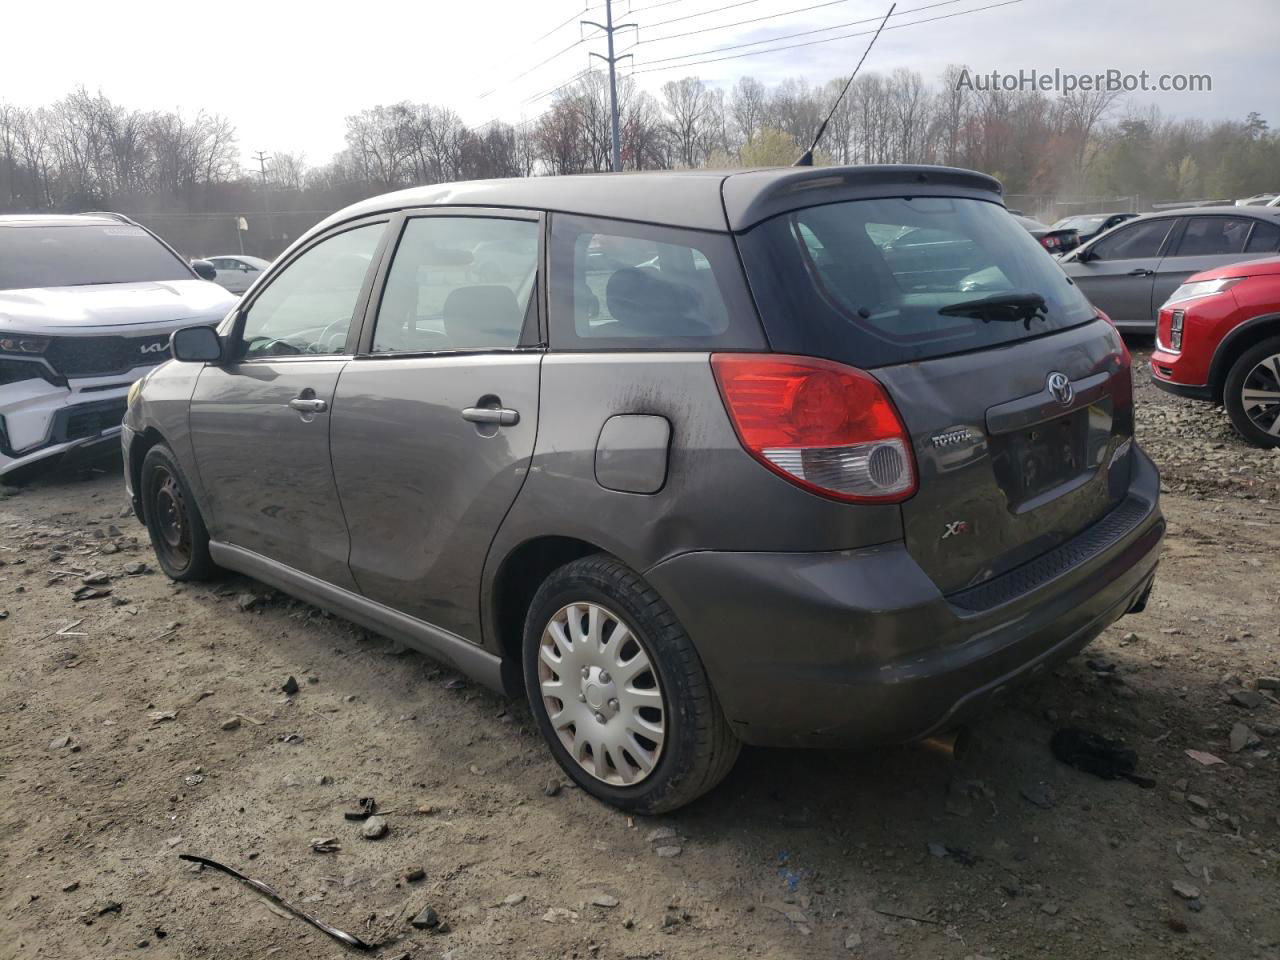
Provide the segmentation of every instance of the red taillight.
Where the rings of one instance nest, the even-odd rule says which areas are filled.
[[[917,488],[908,434],[882,384],[863,371],[826,360],[805,357],[752,354],[715,354],[710,361],[725,404],[743,447],[769,469],[813,492],[851,502],[899,502],[911,496]]]

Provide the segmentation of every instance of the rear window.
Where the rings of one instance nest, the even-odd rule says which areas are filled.
[[[191,271],[167,249],[142,228],[127,224],[93,225],[0,227],[0,290],[154,281],[187,280],[194,278]]]
[[[657,349],[762,348],[764,343],[731,238],[726,234],[684,230],[642,224],[556,215],[552,219],[550,285],[552,347],[562,349]]]
[[[1097,312],[1035,239],[1001,207],[989,202],[964,198],[922,197],[861,200],[813,207],[777,217],[754,228],[739,240],[743,258],[771,345],[777,351],[817,355],[869,368],[1004,344],[1090,321]],[[1003,301],[1016,307],[993,309],[981,301]],[[1043,310],[1021,307],[1043,297]]]

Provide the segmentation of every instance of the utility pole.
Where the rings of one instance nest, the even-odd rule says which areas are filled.
[[[271,229],[268,192],[266,174],[266,165],[269,158],[265,151],[258,150],[252,158],[259,163],[263,200],[264,220],[266,227],[268,246],[270,246],[271,236]],[[263,250],[264,255],[270,250]]]
[[[638,27],[633,23],[614,25],[612,11],[612,0],[605,0],[606,18],[605,24],[584,20],[580,23],[597,28],[605,32],[607,40],[607,56],[592,52],[590,56],[600,58],[608,64],[611,123],[611,167],[614,172],[620,172],[622,168],[621,161],[619,117],[616,75],[616,63],[620,60],[632,56],[628,54],[621,57],[615,56],[614,33],[618,31]]]

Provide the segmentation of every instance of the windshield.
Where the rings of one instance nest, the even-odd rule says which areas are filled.
[[[997,204],[973,199],[922,197],[862,200],[818,206],[774,218],[749,231],[740,240],[744,261],[771,342],[778,351],[823,356],[864,367],[904,362],[1003,344],[1089,321],[1097,313],[1046,251]],[[1030,319],[998,304],[1040,302]]]
[[[1100,225],[1107,219],[1103,214],[1098,216],[1081,216],[1068,218],[1061,220],[1054,224],[1054,229],[1072,229],[1083,230]]]
[[[188,280],[193,276],[185,264],[142,228],[126,224],[86,224],[82,225],[0,227],[0,290],[155,281]]]

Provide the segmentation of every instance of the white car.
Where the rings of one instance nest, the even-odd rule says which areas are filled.
[[[235,294],[243,294],[271,263],[261,258],[239,254],[235,255],[220,255],[206,258],[216,271],[214,281]]]
[[[236,302],[236,296],[196,273],[213,273],[205,263],[188,264],[173,249],[143,227],[117,214],[0,216],[0,480],[14,483],[72,451],[78,452],[118,437],[129,387],[150,368],[169,358],[169,334],[177,328],[220,321]]]

